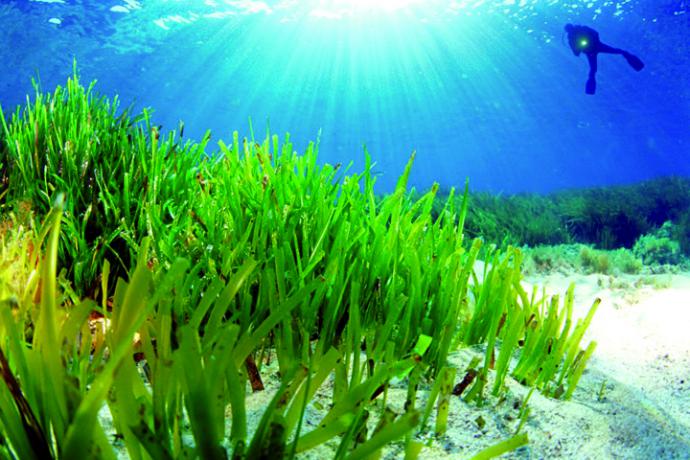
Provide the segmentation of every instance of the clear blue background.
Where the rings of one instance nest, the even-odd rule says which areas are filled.
[[[690,6],[687,1],[649,0],[610,1],[508,0],[439,0],[394,2],[201,0],[192,1],[48,0],[0,2],[0,102],[7,113],[31,94],[31,78],[37,76],[46,91],[66,81],[76,57],[83,81],[97,79],[100,93],[119,96],[124,105],[153,107],[155,121],[172,130],[184,119],[186,136],[198,139],[210,128],[214,139],[229,139],[232,130],[248,136],[250,116],[257,136],[262,138],[268,125],[274,134],[290,133],[299,151],[321,131],[321,162],[362,164],[365,143],[377,164],[379,191],[390,191],[413,149],[418,153],[410,182],[421,189],[436,181],[445,187],[462,185],[468,176],[472,189],[499,192],[546,192],[566,188],[625,183],[671,174],[690,175]],[[603,55],[599,57],[598,94],[585,96],[586,58],[573,56],[561,39],[565,22],[587,24],[599,30],[603,42],[637,53],[647,65],[641,73],[634,72],[620,56]]]

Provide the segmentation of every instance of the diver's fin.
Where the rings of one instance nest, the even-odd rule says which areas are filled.
[[[645,66],[641,59],[634,55],[629,53],[622,54],[626,60],[631,67],[638,72],[642,70]]]
[[[594,78],[590,78],[587,80],[586,87],[586,94],[590,95],[594,95],[596,90],[596,81]]]

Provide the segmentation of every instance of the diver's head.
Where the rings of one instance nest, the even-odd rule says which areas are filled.
[[[570,33],[573,29],[574,28],[573,24],[567,23],[564,28],[565,32]]]

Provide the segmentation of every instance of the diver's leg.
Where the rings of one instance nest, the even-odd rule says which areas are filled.
[[[631,67],[638,72],[644,68],[644,64],[641,59],[629,52],[621,49],[611,47],[611,46],[601,43],[599,43],[597,47],[597,52],[605,53],[610,54],[618,54],[623,56]]]
[[[588,79],[586,85],[586,94],[595,94],[596,88],[596,82],[595,78],[598,66],[597,61],[597,53],[588,53],[587,57],[589,64],[590,69]]]
[[[597,47],[597,52],[599,53],[614,54],[619,54],[623,55],[628,54],[627,52],[621,49],[615,48],[610,46],[603,43],[599,43]]]

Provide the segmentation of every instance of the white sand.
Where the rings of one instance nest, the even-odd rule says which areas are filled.
[[[570,282],[576,282],[575,303],[579,316],[583,316],[594,298],[599,297],[602,302],[584,340],[596,340],[599,345],[571,401],[555,406],[552,413],[547,413],[547,419],[564,419],[562,426],[554,425],[554,440],[541,439],[527,427],[531,441],[531,455],[527,452],[519,458],[624,458],[655,459],[690,458],[690,273],[676,275],[622,276],[614,278],[599,275],[575,276],[554,275],[529,279],[533,283],[546,286],[550,292],[564,292]],[[575,456],[546,454],[558,443],[575,449]],[[573,427],[567,421],[584,410],[589,411],[581,426]],[[531,405],[538,411],[549,412],[548,406],[540,407],[545,401],[533,399]],[[649,286],[635,287],[641,280],[654,282],[658,287]],[[599,401],[597,395],[605,380],[604,400]],[[535,417],[533,423],[543,425],[550,422]]]
[[[528,446],[507,454],[503,458],[528,459],[690,459],[690,273],[677,275],[627,276],[613,278],[599,275],[555,275],[531,277],[526,282],[546,287],[548,292],[564,294],[569,284],[575,282],[575,318],[584,317],[595,298],[601,298],[602,302],[583,341],[583,346],[595,339],[599,345],[571,400],[558,402],[535,392],[529,401],[530,415],[523,429],[531,439]],[[513,435],[518,424],[519,403],[529,390],[511,380],[508,384],[508,396],[503,403],[489,397],[487,405],[479,409],[453,396],[447,434],[439,438],[432,438],[419,456],[423,459],[466,459],[481,450]],[[451,356],[451,363],[463,370],[473,356],[481,354],[481,350],[464,350]],[[403,458],[401,446],[392,446],[384,452],[384,458]],[[319,450],[306,458],[327,458],[327,451]],[[486,424],[480,429],[475,420],[481,415]],[[394,389],[388,402],[395,407]],[[404,400],[405,392],[399,389],[400,400]],[[640,285],[642,280],[658,286]],[[598,397],[603,384],[603,398]]]

